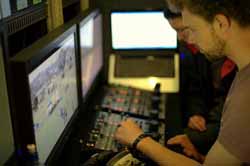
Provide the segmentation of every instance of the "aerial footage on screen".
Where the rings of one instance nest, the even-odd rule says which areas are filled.
[[[77,93],[76,71],[75,54],[74,36],[73,34],[66,38],[62,43],[60,48],[55,52],[45,61],[40,65],[31,73],[29,75],[29,79],[31,94],[33,117],[34,128],[38,153],[40,161],[44,162],[50,153],[71,117],[78,106]]]

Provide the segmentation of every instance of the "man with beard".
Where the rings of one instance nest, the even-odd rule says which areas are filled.
[[[169,148],[177,152],[183,153],[190,157],[195,157],[195,160],[202,161],[209,150],[215,141],[218,135],[220,125],[221,113],[223,109],[223,105],[228,91],[235,75],[236,68],[234,63],[225,57],[210,64],[203,54],[191,44],[187,43],[188,35],[182,21],[181,13],[173,13],[167,7],[164,12],[165,17],[169,22],[173,29],[175,29],[177,33],[179,44],[180,64],[180,110],[172,110],[167,111],[166,121],[168,122],[166,127],[167,129],[166,139],[168,140],[168,148]],[[192,156],[195,152],[190,153],[185,151],[185,148],[197,150],[196,154],[201,154],[198,156]],[[190,147],[180,148],[186,141]]]
[[[249,45],[250,41],[250,16],[249,18],[250,1],[244,0],[170,0],[176,8],[181,10],[184,25],[190,32],[189,37],[189,41],[197,45],[200,50],[208,56],[210,60],[216,60],[225,55],[233,61],[237,66],[239,71],[236,76],[227,97],[224,107],[219,135],[215,143],[208,153],[204,163],[205,166],[210,166],[218,165],[231,166],[250,165],[250,146],[249,142],[250,138],[250,120],[250,105],[249,101],[250,97],[249,89],[250,85],[250,49]],[[199,163],[184,156],[176,153],[162,146],[149,137],[143,134],[142,130],[130,119],[128,119],[120,124],[115,136],[117,140],[124,144],[132,146],[143,153],[162,166],[173,165],[198,166]]]

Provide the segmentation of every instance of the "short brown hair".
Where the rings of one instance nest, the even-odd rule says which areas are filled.
[[[166,0],[167,4],[170,4],[174,5],[179,8],[182,6],[182,1],[180,0]]]
[[[198,15],[202,17],[209,22],[212,22],[216,14],[222,14],[229,18],[231,18],[237,22],[243,27],[247,27],[250,26],[250,1],[248,0],[167,0],[169,4],[170,3],[171,3],[180,9],[186,8],[193,13]]]

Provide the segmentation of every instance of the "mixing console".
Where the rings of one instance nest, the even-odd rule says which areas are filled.
[[[104,150],[112,150],[117,151],[121,148],[122,148],[120,144],[117,143],[114,139],[114,134],[117,128],[117,125],[122,121],[129,117],[126,115],[116,113],[99,111],[98,113],[97,111],[97,118],[95,122],[95,124],[93,128],[90,132],[89,134],[89,138],[86,144],[87,147],[91,147]],[[131,118],[140,126],[145,133],[147,133],[151,134],[153,138],[157,139],[161,144],[164,144],[164,136],[165,126],[163,123],[156,120],[150,120],[132,117],[129,118]]]
[[[114,85],[108,88],[107,87],[106,93],[102,102],[101,107],[105,109],[119,112],[123,112],[128,113],[134,115],[138,115],[151,118],[158,119],[165,119],[165,95],[161,95],[159,91],[159,86],[156,86],[154,92],[145,91],[129,87],[121,86],[116,86]]]

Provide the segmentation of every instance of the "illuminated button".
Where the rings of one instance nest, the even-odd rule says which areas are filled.
[[[123,95],[127,95],[128,93],[128,91],[126,90],[121,90],[120,89],[119,94]]]
[[[136,90],[134,94],[136,95],[134,96],[140,96],[141,95],[141,91],[137,90]]]
[[[93,134],[92,136],[93,140],[97,140],[99,136],[99,134]]]
[[[134,104],[138,104],[140,101],[140,99],[136,98],[134,98],[133,101]]]
[[[124,110],[124,108],[123,107],[119,107],[118,106],[117,111],[123,112]]]
[[[89,142],[85,144],[87,145],[85,146],[90,147],[94,147],[96,145],[92,142]]]
[[[100,129],[99,126],[97,126],[93,129],[92,129],[90,133],[95,133],[93,134],[100,133]]]
[[[138,112],[138,109],[136,107],[132,107],[131,110],[131,112],[136,113]]]
[[[118,98],[117,97],[116,102],[120,103],[124,103],[125,101],[125,99],[123,98]]]

